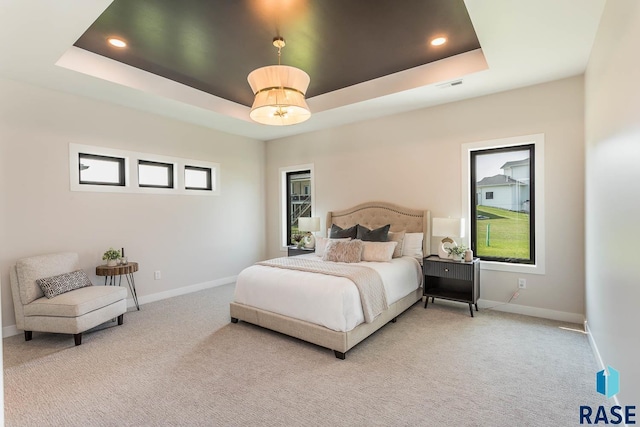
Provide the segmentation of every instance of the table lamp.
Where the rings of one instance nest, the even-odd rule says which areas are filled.
[[[453,238],[461,238],[465,236],[464,218],[454,219],[456,218],[433,218],[432,229],[432,236],[444,237],[438,249],[438,257],[445,259],[452,259],[452,255],[446,251],[446,247],[457,246],[457,244]]]
[[[298,229],[307,233],[304,238],[304,247],[310,249],[315,248],[315,237],[313,233],[320,230],[320,217],[299,217],[298,220]]]

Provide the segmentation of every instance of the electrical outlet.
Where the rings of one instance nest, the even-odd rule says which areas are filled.
[[[518,281],[518,288],[521,289],[526,289],[526,279],[522,278],[519,278]]]
[[[155,271],[154,274],[154,280],[160,280],[161,278],[161,271]]]

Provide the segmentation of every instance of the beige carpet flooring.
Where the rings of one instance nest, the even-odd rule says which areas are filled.
[[[578,426],[580,405],[607,405],[607,400],[594,391],[596,364],[585,334],[559,328],[574,325],[491,311],[481,311],[471,319],[466,305],[437,302],[425,310],[418,304],[347,353],[346,361],[336,360],[332,351],[244,323],[230,324],[228,304],[233,294],[233,284],[142,306],[142,310],[126,313],[124,326],[108,324],[84,335],[81,347],[74,347],[71,336],[35,333],[32,342],[24,342],[22,334],[4,340],[6,426],[322,426]]]

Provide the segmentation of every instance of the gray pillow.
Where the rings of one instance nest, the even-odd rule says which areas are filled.
[[[52,298],[58,295],[80,288],[88,286],[92,286],[92,283],[86,274],[83,270],[78,270],[73,272],[36,280],[37,283],[40,287],[47,298]]]
[[[376,229],[371,230],[363,226],[357,224],[357,231],[356,238],[365,241],[384,242],[388,241],[388,235],[390,227],[390,223],[384,226]]]
[[[358,225],[353,225],[355,226],[346,229],[342,229],[342,228],[334,224],[332,224],[329,237],[332,238],[349,238],[354,239],[356,238],[357,230]]]

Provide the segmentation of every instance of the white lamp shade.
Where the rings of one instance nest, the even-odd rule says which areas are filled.
[[[432,231],[432,236],[451,237],[456,237],[461,238],[465,236],[464,218],[457,219],[451,218],[433,218]]]
[[[315,232],[320,230],[320,217],[299,217],[298,220],[298,230],[303,231]]]
[[[300,123],[308,119],[311,113],[304,97],[310,82],[310,78],[308,74],[298,68],[287,66],[278,65],[263,67],[252,71],[247,78],[255,97],[250,114],[251,119],[259,123],[270,125],[288,125]]]

